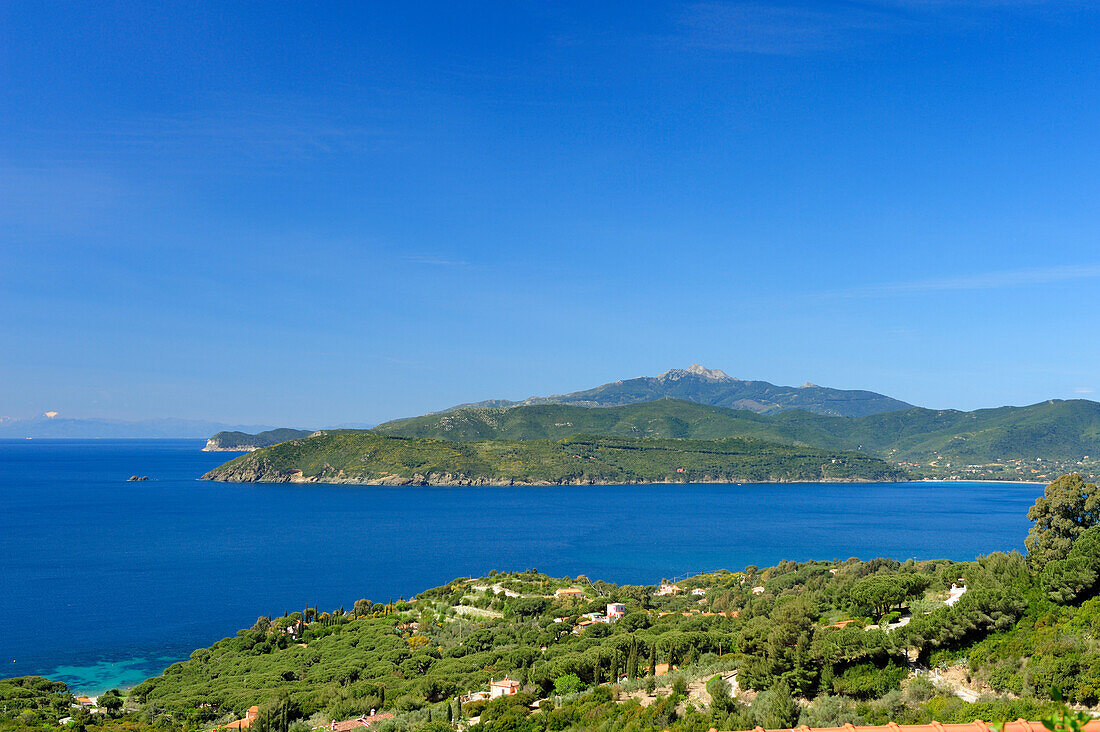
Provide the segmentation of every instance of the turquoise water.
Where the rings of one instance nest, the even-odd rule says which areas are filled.
[[[421,488],[204,483],[194,478],[233,455],[201,452],[202,440],[6,440],[0,448],[0,617],[17,620],[15,633],[0,634],[0,675],[45,674],[88,692],[131,685],[265,615],[277,615],[307,606],[348,607],[361,596],[377,601],[407,597],[460,576],[533,568],[555,575],[586,576],[622,583],[650,583],[691,572],[800,560],[875,556],[967,559],[996,550],[1022,549],[1028,525],[1026,511],[1043,489],[1034,485],[948,483],[616,486],[524,488]],[[126,483],[131,474],[149,475],[156,481]]]

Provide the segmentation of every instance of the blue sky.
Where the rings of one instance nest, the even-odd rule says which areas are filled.
[[[0,383],[0,414],[137,418],[168,416],[307,426],[378,421],[477,399],[563,392],[699,362],[743,378],[871,389],[924,406],[970,408],[1093,396],[1100,385],[1100,12],[1083,2],[880,0],[853,2],[565,3],[236,3],[223,6],[128,2],[3,4],[0,8]]]

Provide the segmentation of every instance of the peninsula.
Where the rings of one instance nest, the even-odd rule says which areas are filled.
[[[659,439],[577,435],[558,440],[500,440],[460,441],[386,436],[372,432],[339,431],[322,432],[244,454],[205,474],[202,479],[235,482],[306,482],[378,485],[521,485],[849,481],[895,481],[907,478],[904,472],[880,459],[855,452],[832,451],[740,437],[715,440]]]

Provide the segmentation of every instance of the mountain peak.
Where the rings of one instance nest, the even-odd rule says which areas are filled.
[[[693,363],[686,369],[672,369],[661,374],[657,378],[664,381],[675,381],[690,376],[698,377],[708,381],[721,382],[730,382],[739,380],[728,375],[720,369],[709,369],[697,363]]]

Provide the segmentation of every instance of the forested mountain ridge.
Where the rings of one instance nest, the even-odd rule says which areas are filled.
[[[1100,455],[1100,403],[1084,400],[1052,400],[1024,407],[1005,407],[968,412],[919,408],[850,418],[825,416],[797,410],[767,415],[677,400],[665,399],[651,402],[599,409],[551,404],[490,409],[468,408],[385,423],[374,430],[391,435],[458,440],[511,439],[557,439],[576,432],[621,436],[706,439],[745,436],[835,450],[858,450],[898,463],[947,465],[1037,460],[1070,463]]]
[[[370,432],[336,431],[288,441],[235,458],[204,475],[203,479],[236,482],[311,482],[377,484],[489,485],[614,484],[680,482],[786,482],[842,480],[883,481],[905,479],[905,472],[865,454],[786,445],[745,437],[714,440],[644,439],[621,437],[575,435],[559,440],[501,440],[457,441],[393,437]]]
[[[871,391],[834,389],[807,383],[800,387],[780,386],[764,381],[746,381],[731,377],[721,371],[693,364],[687,369],[673,369],[655,377],[641,377],[604,384],[590,389],[559,395],[532,397],[518,401],[498,399],[459,405],[446,411],[468,408],[494,408],[548,404],[566,404],[589,407],[619,406],[668,398],[769,414],[795,409],[832,416],[856,416],[907,409],[913,405]]]
[[[283,442],[288,440],[307,437],[313,434],[313,430],[302,430],[287,428],[279,428],[253,434],[237,431],[225,431],[219,432],[209,438],[203,450],[208,451],[251,451]]]

